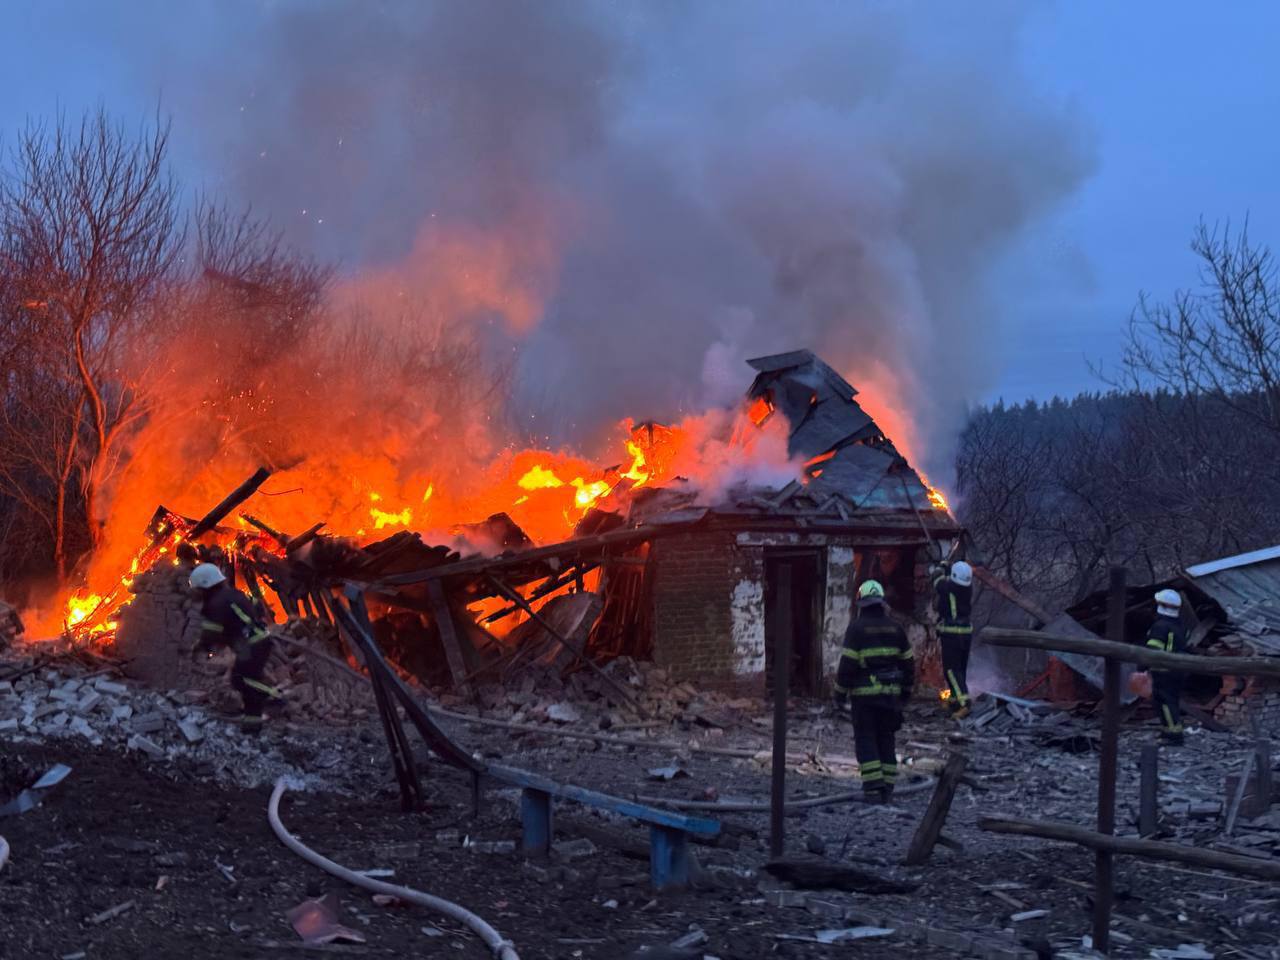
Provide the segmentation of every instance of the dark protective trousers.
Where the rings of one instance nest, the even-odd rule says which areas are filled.
[[[852,698],[852,715],[855,739],[855,750],[864,792],[874,792],[894,785],[897,775],[895,734],[901,725],[901,709],[896,701],[883,696],[856,697]]]
[[[1162,726],[1162,732],[1165,736],[1176,737],[1184,733],[1181,718],[1180,700],[1185,681],[1185,674],[1176,672],[1152,671],[1153,697]]]
[[[969,705],[970,698],[967,683],[967,671],[973,634],[961,634],[939,633],[944,677],[951,695],[948,701],[948,708],[954,711]]]
[[[231,685],[241,696],[245,720],[261,719],[263,712],[263,707],[270,700],[282,697],[265,679],[265,669],[271,653],[272,642],[265,639],[249,645],[243,652],[238,650],[231,674]]]

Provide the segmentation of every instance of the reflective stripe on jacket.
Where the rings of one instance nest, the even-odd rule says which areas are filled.
[[[1169,653],[1184,653],[1186,645],[1186,631],[1177,620],[1169,617],[1159,616],[1148,630],[1146,637],[1146,647]]]
[[[201,629],[202,627],[201,645],[206,647],[221,644],[231,647],[238,654],[268,637],[265,625],[258,617],[252,601],[243,593],[224,582],[203,600]]]
[[[857,697],[882,695],[896,697],[910,694],[914,686],[914,659],[911,647],[901,626],[887,616],[883,604],[863,609],[858,617],[851,621],[846,633],[837,672],[835,687],[838,692]]]
[[[962,634],[967,635],[972,633],[972,585],[960,585],[948,577],[940,577],[935,582],[935,610],[939,619],[938,633],[943,634]]]

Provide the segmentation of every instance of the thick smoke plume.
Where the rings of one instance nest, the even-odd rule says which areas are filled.
[[[1071,192],[1091,168],[1087,139],[1067,111],[1031,90],[1019,62],[1020,5],[950,8],[934,4],[763,3],[415,2],[361,5],[295,0],[238,12],[225,49],[201,62],[217,34],[157,77],[180,125],[202,130],[199,151],[230,193],[272,216],[302,248],[341,259],[356,292],[378,305],[452,287],[450,321],[482,333],[488,351],[515,359],[517,418],[541,439],[582,443],[624,416],[670,419],[740,395],[747,356],[808,345],[863,389],[865,404],[926,468],[945,474],[950,434],[969,399],[980,397],[1000,363],[1001,297],[987,285],[992,267],[1025,227]],[[175,78],[195,74],[198,91]]]

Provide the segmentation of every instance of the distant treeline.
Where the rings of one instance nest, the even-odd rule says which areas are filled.
[[[1056,608],[1106,585],[1109,565],[1122,564],[1138,579],[1159,579],[1179,567],[1280,542],[1280,437],[1257,418],[1262,395],[1175,394],[1164,389],[1151,392],[1113,392],[1013,406],[998,404],[975,412],[961,438],[957,460],[957,512],[972,535],[985,563],[1020,589]]]

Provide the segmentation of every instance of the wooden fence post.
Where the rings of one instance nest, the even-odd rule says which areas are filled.
[[[1108,656],[1105,663],[1102,728],[1098,785],[1098,833],[1109,836],[1114,834],[1118,754],[1121,662]],[[1093,947],[1103,953],[1108,952],[1110,928],[1114,891],[1114,853],[1100,848],[1096,853],[1095,876],[1095,905],[1093,935]],[[1110,590],[1107,627],[1108,639],[1114,642],[1124,642],[1126,597],[1126,570],[1121,567],[1112,567],[1110,574]]]

